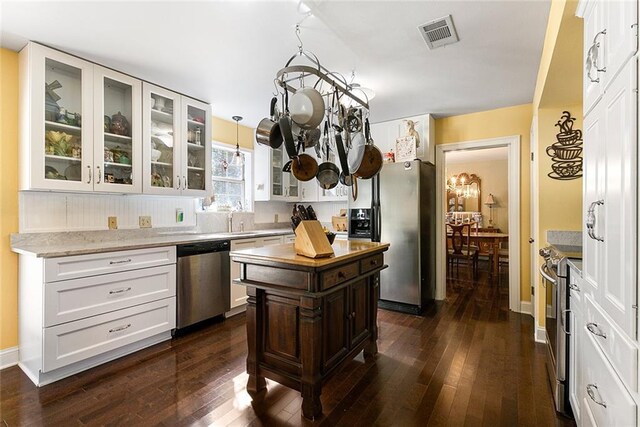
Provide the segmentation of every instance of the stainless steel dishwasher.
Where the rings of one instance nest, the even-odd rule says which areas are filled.
[[[223,240],[177,245],[177,330],[224,313],[230,309],[230,260],[229,256],[230,240]]]

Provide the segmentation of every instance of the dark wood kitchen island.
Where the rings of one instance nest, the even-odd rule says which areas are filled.
[[[322,415],[320,398],[322,385],[331,374],[364,350],[364,356],[369,357],[377,353],[377,304],[379,296],[379,272],[384,269],[383,252],[388,249],[389,244],[354,241],[337,241],[332,245],[335,253],[331,258],[310,259],[295,254],[293,244],[288,244],[230,252],[231,259],[240,263],[240,284],[247,286],[247,332],[248,346],[247,369],[249,376],[247,389],[254,400],[262,398],[266,390],[265,377],[302,392],[302,414],[311,420]]]

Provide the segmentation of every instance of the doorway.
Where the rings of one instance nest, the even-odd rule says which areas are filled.
[[[509,259],[508,275],[509,289],[509,310],[521,312],[520,301],[520,135],[500,138],[445,144],[436,146],[436,206],[436,230],[437,234],[436,267],[436,299],[442,300],[446,298],[446,262],[447,246],[445,220],[449,202],[446,198],[447,177],[445,173],[445,162],[447,154],[461,151],[490,149],[504,147],[507,152],[507,170],[508,174],[507,191],[509,204],[506,221],[508,225]],[[479,199],[476,203],[485,201]]]

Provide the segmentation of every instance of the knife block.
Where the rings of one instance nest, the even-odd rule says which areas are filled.
[[[294,243],[294,247],[296,254],[311,258],[316,258],[329,257],[335,254],[326,236],[319,221],[315,220],[305,220],[298,225],[295,231],[296,237]]]

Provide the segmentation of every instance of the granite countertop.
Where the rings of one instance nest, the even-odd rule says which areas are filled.
[[[205,241],[226,240],[233,240],[293,234],[290,228],[282,229],[260,230],[227,233],[223,232],[205,233],[189,230],[162,231],[128,230],[82,232],[52,233],[34,233],[26,235],[12,234],[12,251],[21,254],[33,255],[37,257],[47,258],[136,249],[192,243]]]
[[[321,267],[345,260],[368,253],[372,253],[386,251],[390,245],[387,243],[382,243],[363,241],[336,240],[333,244],[334,255],[329,257],[313,259],[296,254],[292,244],[286,244],[234,251],[230,253],[231,258],[237,261],[244,261],[273,262],[296,265],[311,267]]]

